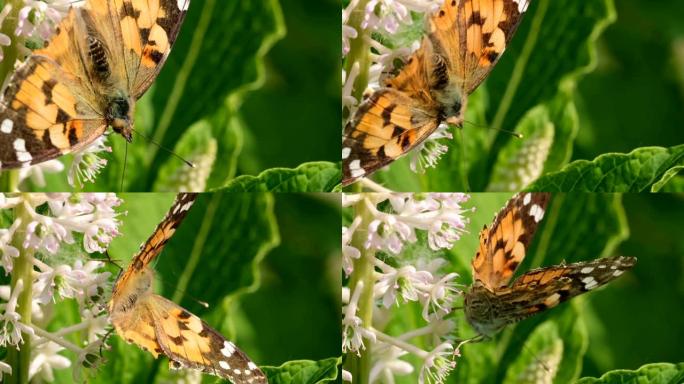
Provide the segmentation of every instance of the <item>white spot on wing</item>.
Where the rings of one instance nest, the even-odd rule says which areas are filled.
[[[235,351],[235,347],[233,343],[228,341],[224,341],[224,347],[225,348],[221,349],[222,354],[227,357],[231,357]]]
[[[622,273],[623,275],[623,271],[621,270],[615,270],[613,274],[613,276],[617,277],[621,275]]]
[[[544,211],[543,208],[536,204],[534,204],[530,209],[530,215],[534,217],[535,222],[539,222],[543,219],[544,215]]]
[[[4,119],[1,124],[0,127],[0,131],[6,134],[10,134],[12,132],[13,128],[13,121],[9,119]]]
[[[351,148],[347,147],[346,147],[342,149],[342,159],[344,160],[348,158],[351,153]]]
[[[183,11],[187,11],[187,10],[189,6],[190,0],[178,0],[178,6],[179,10]]]
[[[230,368],[230,366],[228,362],[224,361],[219,361],[219,365],[222,369],[227,370],[231,369]]]
[[[32,157],[30,153],[26,151],[25,144],[25,140],[23,139],[16,139],[13,144],[13,146],[16,152],[16,156],[18,161],[24,163],[29,163],[32,159]],[[31,165],[29,164],[23,164],[26,165]]]
[[[365,171],[361,166],[360,160],[356,160],[352,161],[349,166],[350,172],[352,177],[354,177],[354,178],[363,176],[366,172]]]
[[[257,368],[257,367],[254,363],[250,361],[249,363],[248,361],[248,368],[251,370],[256,370]]]
[[[590,290],[596,287],[598,284],[594,278],[590,276],[580,280],[585,284],[584,289],[589,290]]]
[[[525,12],[526,11],[529,4],[529,0],[513,0],[513,2],[518,4],[518,12],[521,13]]]
[[[530,203],[531,199],[531,193],[526,193],[523,199],[523,203],[524,205],[528,205]]]
[[[594,271],[594,267],[585,267],[580,270],[580,272],[583,274],[588,274]]]

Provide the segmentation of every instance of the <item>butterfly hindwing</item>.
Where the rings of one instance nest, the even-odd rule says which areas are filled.
[[[255,384],[267,382],[264,374],[248,357],[233,344],[199,318],[172,302],[158,295],[152,295],[150,302],[151,311],[155,321],[157,338],[164,353],[170,360],[170,367],[177,369],[182,367],[202,370],[207,373],[228,379],[235,384]]]

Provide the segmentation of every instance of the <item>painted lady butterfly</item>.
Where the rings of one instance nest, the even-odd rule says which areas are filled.
[[[44,48],[35,51],[13,75],[0,103],[0,168],[18,168],[40,163],[86,147],[103,134],[109,126],[131,143],[135,103],[153,83],[167,58],[175,41],[191,0],[86,0],[84,7],[72,7],[66,17],[58,26],[56,34]]]
[[[182,221],[196,198],[197,194],[179,194],[169,212],[137,254],[128,268],[116,281],[109,306],[110,317],[117,333],[129,343],[133,343],[152,354],[156,358],[160,355],[165,355],[170,359],[169,366],[175,370],[184,367],[195,369],[230,380],[236,384],[254,384],[267,383],[264,373],[241,351],[232,343],[197,317],[171,301],[152,292],[153,272],[148,266],[160,253]]]
[[[539,223],[542,219],[550,196],[545,193],[525,193],[514,196],[494,219],[491,229],[484,227],[480,234],[480,245],[472,264],[474,282],[465,296],[465,312],[467,321],[483,336],[491,336],[506,326],[555,306],[562,302],[606,284],[624,273],[635,265],[636,257],[614,257],[534,269],[522,275],[510,285],[511,278],[524,258]]]
[[[343,185],[347,185],[387,165],[417,146],[427,138],[444,122],[458,126],[462,125],[468,95],[473,92],[487,76],[501,56],[518,26],[530,0],[445,0],[443,6],[427,20],[427,34],[420,47],[409,59],[397,76],[386,80],[383,88],[376,91],[363,102],[344,131],[342,149],[343,171]]]

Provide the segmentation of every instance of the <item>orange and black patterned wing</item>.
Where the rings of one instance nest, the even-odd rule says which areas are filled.
[[[100,19],[107,17],[110,24],[102,27],[102,34],[111,36],[108,43],[114,52],[122,56],[128,87],[134,99],[139,99],[153,83],[164,64],[178,35],[191,0],[91,0],[92,6],[88,9]]]
[[[449,62],[451,77],[462,81],[462,88],[466,94],[470,94],[487,76],[503,53],[516,30],[531,0],[445,0],[443,6],[428,20],[428,35],[437,53],[441,53]]]
[[[344,129],[342,148],[343,174],[343,185],[349,185],[359,178],[367,176],[390,163],[414,148],[432,134],[437,129],[439,122],[439,110],[430,93],[430,66],[428,48],[424,46],[413,54],[397,76],[386,81],[386,87],[373,92],[360,106],[351,120]]]
[[[152,295],[146,304],[150,311],[154,320],[154,325],[158,342],[163,352],[170,359],[169,366],[174,369],[188,368],[195,369],[230,380],[235,384],[266,384],[267,380],[263,372],[241,351],[231,342],[227,340],[198,317],[172,302],[158,295]]]
[[[0,169],[24,167],[49,160],[85,147],[104,133],[106,126],[104,115],[96,101],[95,92],[88,80],[88,73],[81,59],[80,48],[84,43],[85,26],[73,8],[60,24],[56,35],[47,46],[29,57],[23,65],[18,68],[9,81],[0,103]]]
[[[133,257],[132,261],[126,271],[120,276],[115,285],[114,292],[120,292],[122,287],[126,286],[130,277],[139,273],[145,269],[161,252],[166,244],[173,235],[187,214],[198,194],[193,193],[182,193],[177,195],[176,199],[164,218],[158,225],[146,242],[142,244],[137,254]]]
[[[473,276],[474,281],[479,282],[491,291],[507,286],[519,265],[523,260],[539,223],[543,218],[550,195],[546,193],[521,193],[510,199],[505,206],[496,216],[490,229],[486,225],[480,233],[480,242],[478,250],[472,262]]]

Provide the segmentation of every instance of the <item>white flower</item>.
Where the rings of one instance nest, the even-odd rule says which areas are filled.
[[[412,22],[410,11],[419,12],[433,12],[444,0],[371,0],[366,4],[364,19],[361,26],[365,29],[376,30],[383,30],[391,34],[396,33],[400,24],[411,24]]]
[[[441,143],[442,140],[452,140],[453,136],[447,124],[441,124],[429,137],[410,152],[410,168],[413,172],[420,173],[424,173],[427,168],[434,168],[437,164],[442,156],[447,153],[449,148],[444,144]]]
[[[358,301],[363,290],[364,282],[359,282],[355,288],[349,303],[342,308],[343,316],[342,323],[343,331],[342,349],[344,353],[349,352],[353,352],[359,354],[362,349],[365,349],[363,338],[365,337],[375,342],[375,335],[362,326],[362,321],[356,314],[358,307]]]
[[[11,273],[13,269],[13,259],[19,256],[19,250],[11,244],[12,239],[16,230],[21,223],[21,219],[16,219],[12,225],[9,229],[0,229],[0,264],[5,270],[5,274],[7,275]]]
[[[4,53],[1,47],[5,47],[10,46],[12,41],[10,37],[4,33],[0,33],[0,61],[4,60]],[[5,4],[5,5],[0,13],[0,27],[4,23],[5,19],[12,10],[12,4]]]
[[[53,369],[63,369],[71,366],[71,361],[58,353],[65,348],[51,341],[50,341],[37,345],[31,350],[32,358],[29,368],[29,380],[32,380],[37,374],[43,381],[52,382],[55,380]]]
[[[113,194],[83,194],[79,200],[72,201],[69,194],[50,194],[47,202],[54,217],[39,214],[34,209],[30,209],[32,220],[27,227],[27,233],[24,243],[24,247],[44,251],[50,254],[55,254],[61,243],[74,244],[73,232],[82,233],[84,237],[84,248],[88,253],[103,252],[114,237],[119,234],[118,229],[119,224],[118,215],[113,209],[122,202]]]
[[[65,167],[59,160],[51,160],[33,165],[29,167],[19,169],[19,184],[21,184],[27,180],[31,180],[36,186],[41,188],[46,186],[45,173],[58,173],[63,171]]]
[[[0,362],[0,381],[1,383],[4,375],[5,374],[13,375],[12,374],[12,367],[8,364],[1,361]]]
[[[454,346],[447,342],[440,345],[431,352],[428,355],[424,360],[419,377],[419,384],[428,383],[442,383],[446,378],[456,364],[452,359],[454,355],[453,350]]]
[[[96,177],[107,163],[106,159],[100,158],[98,154],[102,152],[111,152],[111,147],[106,145],[107,135],[102,135],[95,140],[91,145],[79,151],[73,153],[74,157],[67,177],[68,183],[72,186],[81,186],[86,182],[94,182]]]
[[[459,276],[455,273],[450,273],[430,285],[429,290],[425,296],[424,305],[422,313],[423,318],[427,321],[431,321],[433,316],[430,314],[435,314],[440,317],[452,312],[452,304],[455,298],[459,296],[462,292],[458,287],[454,280]]]
[[[35,0],[24,0],[24,7],[21,8],[18,14],[18,21],[15,33],[18,36],[31,37],[37,37],[47,41],[52,35],[57,25],[66,14],[71,4],[76,3],[71,0],[49,0],[45,1]]]
[[[405,302],[412,301],[417,301],[424,296],[425,287],[428,286],[433,278],[432,274],[426,271],[419,271],[414,267],[410,265],[396,269],[382,263],[381,267],[385,273],[381,274],[376,283],[374,289],[374,297],[382,297],[382,303],[387,308],[395,304],[397,294],[401,295]]]
[[[78,259],[73,267],[66,265],[61,265],[55,268],[56,276],[59,276],[58,293],[63,298],[75,298],[88,299],[101,296],[104,290],[104,286],[109,280],[110,272],[99,273],[96,271],[104,266],[102,262],[90,260],[84,264]]]
[[[373,347],[377,351],[374,355],[374,362],[369,375],[369,383],[379,382],[388,383],[394,383],[394,376],[404,376],[413,372],[414,368],[410,363],[399,359],[403,356],[407,355],[407,352],[395,346],[383,343],[378,343]]]
[[[8,303],[0,305],[1,310],[0,313],[0,346],[4,347],[10,345],[17,347],[23,342],[22,332],[31,334],[30,330],[21,324],[21,315],[16,312],[18,298],[23,290],[24,282],[20,279],[16,282],[14,290],[11,291]]]
[[[342,226],[342,249],[343,261],[342,259],[344,273],[348,276],[352,273],[353,269],[353,260],[360,258],[360,250],[356,248],[351,245],[351,241],[354,233],[362,221],[361,217],[356,217],[349,228]]]

